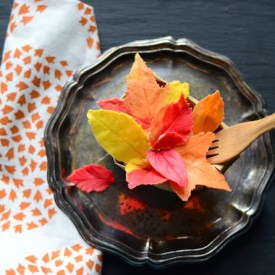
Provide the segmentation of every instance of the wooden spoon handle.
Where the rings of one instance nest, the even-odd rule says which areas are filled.
[[[257,127],[258,131],[258,136],[259,136],[264,133],[270,130],[275,129],[275,113],[270,115],[269,115],[257,121],[255,126]]]

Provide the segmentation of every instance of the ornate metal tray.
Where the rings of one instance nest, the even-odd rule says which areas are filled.
[[[225,123],[230,125],[243,121],[260,118],[265,115],[262,99],[256,92],[251,90],[242,79],[239,72],[228,58],[206,50],[189,40],[185,39],[174,40],[171,36],[154,40],[138,41],[110,49],[95,64],[80,70],[63,89],[57,108],[48,123],[45,133],[45,142],[48,160],[48,182],[54,193],[57,205],[68,215],[86,242],[98,248],[120,256],[129,262],[138,265],[146,263],[158,267],[179,262],[193,262],[205,260],[216,254],[226,243],[247,230],[255,214],[259,212],[263,194],[274,168],[274,154],[269,134],[266,134],[253,143],[225,173],[227,179],[232,189],[231,193],[210,189],[194,192],[190,200],[186,203],[181,202],[174,194],[152,187],[140,187],[129,191],[124,180],[124,172],[115,165],[96,142],[92,135],[86,119],[87,109],[98,108],[95,101],[108,97],[121,96],[125,90],[125,77],[129,72],[135,53],[139,52],[148,65],[162,78],[168,81],[176,79],[189,82],[192,95],[199,99],[219,88],[225,103]],[[88,194],[66,184],[66,178],[74,169],[100,159],[109,169],[115,171],[116,183],[105,192]]]

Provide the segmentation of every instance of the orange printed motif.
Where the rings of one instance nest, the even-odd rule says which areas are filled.
[[[29,24],[35,17],[35,16],[40,14],[44,12],[47,8],[47,5],[39,3],[40,2],[34,3],[31,4],[33,5],[29,5],[25,3],[21,3],[20,1],[15,1],[12,8],[12,14],[7,32],[7,36],[9,36],[18,26],[22,24],[25,25]]]
[[[87,30],[87,36],[86,40],[88,48],[93,49],[99,50],[100,46],[99,41],[94,39],[93,34],[97,32],[97,30],[92,8],[87,6],[81,2],[78,2],[77,5],[78,10],[82,12],[81,16],[79,20],[79,24],[84,28]]]
[[[87,274],[101,274],[102,255],[91,247],[87,248],[83,247],[79,244],[77,244],[70,247],[68,247],[49,252],[39,257],[36,255],[29,255],[21,262],[16,266],[9,269],[5,270],[6,274],[30,274],[34,273],[41,274],[78,274],[82,275]]]
[[[6,70],[1,75],[2,98],[0,124],[0,152],[4,159],[1,172],[0,193],[1,205],[6,205],[5,209],[0,212],[0,231],[11,230],[17,233],[21,233],[46,224],[56,215],[56,207],[51,196],[49,196],[49,190],[46,178],[47,163],[43,139],[43,129],[51,113],[54,111],[59,95],[61,89],[54,87],[62,87],[68,79],[67,72],[71,72],[68,61],[64,60],[59,60],[54,56],[46,56],[44,49],[35,49],[31,45],[27,44],[23,46],[7,52],[3,56],[3,65]],[[19,5],[14,6],[23,15],[29,14],[30,10],[27,4]],[[34,186],[34,189],[27,189],[26,186]],[[45,74],[43,68],[47,69]]]

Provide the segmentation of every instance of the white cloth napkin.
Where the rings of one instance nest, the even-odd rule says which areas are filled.
[[[56,205],[46,179],[47,162],[43,140],[44,130],[47,122],[55,107],[62,88],[72,75],[73,71],[81,67],[94,62],[100,53],[99,41],[93,8],[81,2],[73,0],[15,0],[13,5],[5,43],[0,72],[1,83],[0,106],[0,233],[0,274],[100,274],[102,261],[102,256],[101,252],[87,245],[82,239],[72,223],[59,209]]]

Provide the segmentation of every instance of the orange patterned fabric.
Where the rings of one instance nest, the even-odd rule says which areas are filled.
[[[72,0],[20,0],[16,0],[13,5],[1,63],[0,76],[0,113],[0,260],[0,274],[94,274],[100,274],[102,258],[101,252],[88,246],[81,238],[70,221],[56,206],[46,179],[47,163],[43,138],[45,126],[57,103],[62,88],[72,75],[74,70],[94,62],[100,53],[98,35],[93,8],[81,2]]]
[[[102,255],[97,255],[96,259],[93,256],[94,252],[94,248],[85,248],[77,244],[72,246],[57,250],[48,252],[38,257],[37,255],[31,255],[27,256],[19,263],[13,267],[6,270],[6,275],[25,274],[65,274],[78,274],[80,275],[96,273],[100,274],[101,271]]]

